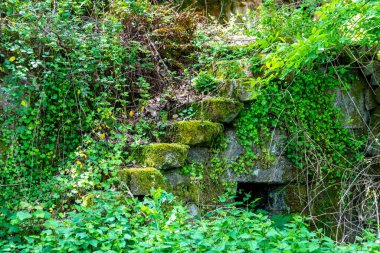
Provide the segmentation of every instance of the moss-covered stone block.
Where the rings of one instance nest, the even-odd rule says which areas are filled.
[[[158,188],[166,189],[166,183],[164,177],[159,170],[151,167],[145,168],[131,168],[125,169],[119,172],[119,176],[121,181],[125,183],[129,188],[132,194],[137,195],[146,195],[150,194],[151,189],[153,188],[157,189]]]
[[[197,205],[205,205],[216,204],[218,201],[218,197],[226,192],[222,182],[218,181],[212,180],[207,176],[210,172],[209,171],[210,168],[204,167],[203,172],[204,176],[201,178],[183,174],[180,170],[181,169],[166,171],[163,172],[168,181],[168,190],[180,199],[186,202],[193,203]]]
[[[208,120],[217,122],[228,123],[232,122],[238,115],[243,108],[243,103],[227,98],[217,97],[219,98],[212,98],[193,103],[192,106],[194,110],[195,116],[199,118],[204,120]]]
[[[223,125],[219,123],[214,123],[209,121],[193,120],[191,121],[179,121],[174,123],[172,127],[172,136],[175,142],[187,145],[199,145],[206,146],[211,144],[218,136],[222,134],[223,130]]]
[[[156,143],[154,144],[150,144],[142,148],[142,161],[145,166],[149,166],[158,168],[162,169],[169,168],[174,168],[179,167],[183,165],[187,157],[189,147],[190,146],[176,143]]]
[[[219,96],[232,98],[238,100],[242,102],[246,102],[255,100],[260,93],[259,92],[260,87],[259,86],[255,81],[255,79],[249,78],[242,78],[240,79],[229,79],[223,80],[222,84],[219,85],[217,91]]]

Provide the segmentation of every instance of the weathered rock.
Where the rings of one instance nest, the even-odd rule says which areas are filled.
[[[175,169],[171,170],[161,171],[167,180],[168,183],[170,187],[175,187],[175,186],[187,183],[190,179],[189,176],[183,174],[180,169]]]
[[[192,163],[199,163],[206,164],[210,159],[209,149],[204,147],[192,147],[189,149],[188,158],[187,160]]]
[[[365,107],[364,96],[364,86],[359,79],[358,81],[354,81],[351,85],[350,90],[346,91],[339,90],[335,91],[336,98],[335,96],[334,106],[340,108],[344,116],[341,120],[344,122],[344,126],[350,129],[361,128],[365,128],[369,120],[369,114]]]
[[[196,178],[182,174],[179,169],[176,169],[163,172],[169,183],[169,191],[176,195],[180,199],[185,201],[189,203],[202,204],[210,204],[217,201],[219,196],[224,193],[224,189],[223,185],[219,182],[205,181],[205,178]],[[207,174],[207,171],[202,172]]]
[[[284,132],[277,130],[273,130],[271,137],[268,141],[263,141],[263,143],[259,146],[255,144],[252,145],[251,149],[254,153],[258,155],[259,159],[261,155],[273,155],[273,159],[275,159],[275,156],[280,156],[284,155],[285,151],[286,141],[287,138]],[[230,161],[235,161],[244,154],[244,147],[239,144],[237,135],[235,130],[230,129],[225,132],[225,136],[227,140],[227,148],[222,152],[221,156],[225,158]]]
[[[241,79],[230,79],[224,80],[220,86],[218,88],[218,94],[221,96],[233,98],[243,102],[251,101],[255,100],[258,94],[259,94],[256,87],[252,85],[251,79],[243,78]]]
[[[373,109],[378,106],[377,102],[377,98],[375,97],[374,90],[370,88],[366,88],[368,89],[365,89],[365,107],[368,111]],[[379,91],[379,100],[380,98],[380,89]]]
[[[137,195],[146,195],[150,194],[151,189],[153,188],[157,189],[158,188],[166,189],[166,183],[163,176],[160,171],[151,167],[146,168],[131,168],[125,169],[119,172],[120,180],[125,183],[129,188],[132,194]]]
[[[288,183],[296,179],[294,176],[295,173],[291,163],[284,157],[276,157],[274,163],[266,169],[262,169],[258,167],[253,167],[249,172],[249,173],[238,176],[236,174],[233,170],[229,169],[225,176],[228,181],[233,181],[249,183],[256,183],[279,184],[283,184]]]
[[[261,138],[261,144],[262,145],[258,146],[255,144],[252,145],[252,151],[257,154],[261,154],[264,150],[264,152],[269,152],[274,155],[279,156],[285,155],[285,150],[287,137],[285,132],[278,130],[272,130],[272,132],[269,139],[268,140],[264,140],[264,138]]]
[[[189,146],[181,144],[175,143],[156,143],[154,144],[150,144],[142,148],[142,161],[145,166],[149,166],[158,168],[162,169],[169,168],[174,168],[179,167],[183,165],[187,157]]]
[[[220,97],[216,98],[212,98],[203,100],[192,104],[195,113],[195,117],[199,118],[203,120],[208,120],[216,122],[229,123],[233,121],[238,115],[243,108],[243,104],[237,101],[227,98],[223,98]]]
[[[221,157],[224,158],[229,161],[235,161],[244,154],[244,147],[239,144],[238,142],[238,138],[235,130],[228,130],[225,132],[225,136],[227,141],[227,148],[221,153]]]
[[[207,121],[195,120],[190,121],[179,121],[174,123],[172,129],[172,136],[175,142],[187,145],[201,145],[206,146],[211,144],[218,136],[222,134],[223,130],[223,126],[220,124]]]

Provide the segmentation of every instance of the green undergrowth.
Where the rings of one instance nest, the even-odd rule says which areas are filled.
[[[93,204],[89,206],[76,205],[74,211],[63,213],[58,216],[53,212],[48,212],[38,207],[28,210],[12,213],[1,210],[0,222],[0,251],[5,252],[142,252],[316,252],[378,252],[380,245],[376,243],[370,233],[363,233],[364,237],[357,239],[358,243],[346,245],[336,245],[330,238],[322,236],[320,231],[311,232],[300,216],[296,216],[282,220],[278,217],[272,221],[266,214],[252,212],[247,209],[238,208],[232,204],[212,210],[204,215],[192,216],[187,212],[187,207],[176,201],[173,195],[159,190],[152,192],[152,197],[147,197],[142,200],[127,198],[117,192],[94,192]]]

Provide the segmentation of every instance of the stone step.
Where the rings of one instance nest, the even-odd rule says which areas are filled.
[[[219,123],[209,122],[211,121],[193,120],[189,121],[178,121],[172,124],[171,135],[174,142],[192,146],[197,145],[204,146],[208,146],[212,144],[215,139],[223,133],[223,125]]]
[[[147,167],[145,168],[130,168],[122,170],[118,173],[121,180],[123,182],[128,186],[132,194],[137,195],[149,195],[152,188],[159,188],[166,189],[166,182],[164,177],[158,169],[151,167]]]
[[[233,121],[238,115],[243,108],[243,104],[235,100],[227,98],[220,97],[211,98],[207,99],[197,102],[191,104],[195,114],[195,117],[204,120],[215,121],[213,122],[229,123]]]
[[[184,163],[187,157],[189,146],[187,145],[176,143],[153,143],[142,147],[141,153],[141,160],[143,165],[157,168],[162,169],[174,168],[181,167]]]

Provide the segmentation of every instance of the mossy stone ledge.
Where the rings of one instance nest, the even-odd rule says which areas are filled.
[[[193,103],[192,106],[195,112],[195,116],[203,120],[208,120],[217,122],[228,123],[232,122],[238,115],[243,108],[243,103],[227,98],[218,97],[216,98],[212,98]]]
[[[177,143],[155,143],[142,147],[142,161],[145,166],[154,167],[161,169],[181,167],[184,163],[186,159],[188,154],[189,146]]]
[[[243,78],[239,79],[229,79],[223,80],[222,84],[218,86],[217,90],[218,96],[236,99],[242,102],[247,102],[255,100],[259,94],[259,91],[260,87],[258,84],[254,85],[254,79],[250,78]]]
[[[122,181],[128,186],[132,194],[137,195],[149,195],[152,188],[156,189],[160,188],[162,189],[166,189],[166,183],[164,177],[158,169],[151,167],[145,168],[131,168],[125,169],[119,172],[119,176]]]
[[[172,136],[175,142],[187,145],[193,146],[198,145],[203,146],[207,146],[211,144],[218,136],[222,134],[223,130],[223,125],[219,123],[216,123],[208,121],[196,120],[190,121],[179,121],[174,123],[172,129]]]

